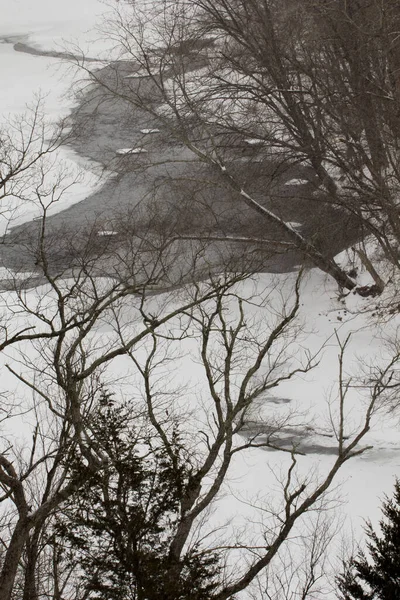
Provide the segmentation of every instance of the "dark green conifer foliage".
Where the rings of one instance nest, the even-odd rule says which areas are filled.
[[[386,498],[382,508],[383,518],[379,523],[380,533],[375,532],[369,521],[366,526],[366,532],[368,539],[367,547],[368,553],[360,551],[357,557],[353,557],[345,564],[343,573],[336,578],[339,590],[339,597],[343,600],[400,600],[400,483],[397,479],[393,499]]]
[[[174,461],[156,437],[135,429],[128,423],[126,411],[114,405],[111,397],[104,395],[95,419],[91,426],[98,442],[109,457],[109,469],[93,475],[83,489],[72,498],[56,526],[56,536],[70,551],[71,563],[79,566],[82,572],[81,582],[91,600],[209,600],[217,586],[220,569],[215,553],[201,551],[197,545],[183,553],[178,562],[170,556],[170,544],[179,522],[182,490],[190,475],[190,470],[183,459]],[[180,453],[179,434],[176,430],[171,433],[171,445],[178,460]],[[80,477],[85,468],[84,461],[77,460],[73,476]]]

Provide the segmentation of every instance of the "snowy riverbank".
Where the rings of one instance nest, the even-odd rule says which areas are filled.
[[[33,106],[39,97],[43,99],[43,107],[47,121],[54,123],[68,115],[74,105],[74,100],[70,92],[75,76],[74,71],[68,63],[58,57],[31,55],[29,48],[50,52],[63,52],[68,44],[78,45],[86,52],[92,52],[97,56],[101,56],[101,50],[105,47],[104,40],[99,40],[93,29],[105,8],[98,0],[87,0],[84,5],[76,0],[66,3],[58,1],[50,3],[45,0],[38,0],[34,3],[24,0],[15,0],[11,3],[0,0],[0,9],[2,16],[0,27],[0,63],[2,74],[2,85],[0,91],[0,124],[15,120]],[[62,148],[59,153],[59,160],[71,171],[80,170],[82,174],[79,183],[68,192],[53,210],[58,212],[88,196],[98,185],[97,178],[92,175],[93,167],[76,154],[71,148]],[[34,204],[20,206],[18,200],[14,199],[7,208],[13,211],[12,226],[31,220],[41,212]],[[4,232],[10,212],[7,212],[0,223],[0,233]],[[13,45],[23,42],[26,51],[16,51]]]

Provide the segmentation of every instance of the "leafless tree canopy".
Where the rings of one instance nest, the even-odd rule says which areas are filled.
[[[96,85],[101,102],[117,99],[149,119],[189,151],[184,157],[208,166],[203,178],[214,178],[213,185],[227,190],[230,206],[247,206],[267,231],[275,227],[280,237],[318,266],[333,276],[341,286],[351,289],[355,283],[333,261],[326,246],[321,250],[317,236],[291,226],[274,200],[273,187],[263,180],[263,173],[271,159],[283,165],[304,165],[311,169],[315,189],[309,201],[319,208],[330,205],[357,225],[359,239],[368,235],[396,268],[398,264],[398,125],[399,103],[397,74],[399,49],[398,35],[399,11],[396,2],[322,2],[264,1],[194,0],[190,2],[158,3],[158,11],[152,13],[133,2],[116,5],[114,22],[107,24],[107,31],[121,48],[121,60],[104,71],[93,71],[89,65],[82,65]],[[379,289],[386,283],[372,270]],[[256,230],[243,232],[250,242]],[[229,226],[223,232],[237,235]]]

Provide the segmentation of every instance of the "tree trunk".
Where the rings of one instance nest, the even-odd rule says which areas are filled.
[[[362,263],[366,269],[373,279],[375,284],[379,290],[379,293],[382,293],[385,287],[385,283],[384,282],[374,267],[372,263],[368,257],[365,251],[360,249],[354,248],[355,252],[359,257]]]
[[[38,545],[42,523],[41,525],[36,526],[30,538],[28,538],[26,546],[26,553],[27,557],[24,581],[23,600],[38,600],[38,593],[36,581],[37,563],[39,551],[38,550]]]
[[[15,528],[5,555],[3,566],[0,575],[0,600],[11,600],[14,584],[23,550],[27,541],[31,524],[27,518],[21,518],[18,522]]]
[[[279,227],[284,234],[288,235],[293,244],[309,258],[311,259],[315,266],[319,268],[334,278],[340,287],[351,290],[357,286],[352,278],[332,259],[323,254],[308,240],[289,224],[284,221],[278,216],[266,208],[250,196],[242,189],[239,190],[232,177],[225,172],[225,176],[232,182],[232,187],[235,187],[247,205],[252,208]]]

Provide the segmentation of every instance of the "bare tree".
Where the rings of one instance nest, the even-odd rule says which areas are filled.
[[[270,153],[258,154],[259,169],[250,176],[247,167],[252,163],[241,154],[248,138],[252,138],[251,142],[263,142],[263,134],[253,132],[241,122],[259,123],[261,128],[283,129],[268,112],[263,111],[263,100],[257,103],[258,96],[269,98],[263,89],[254,89],[255,102],[251,102],[252,92],[234,63],[235,51],[230,49],[223,40],[219,45],[214,39],[230,33],[218,31],[218,25],[207,22],[206,8],[197,2],[162,3],[151,17],[133,2],[115,6],[115,21],[108,26],[108,33],[120,47],[123,60],[114,62],[104,70],[96,71],[84,63],[80,65],[97,86],[99,102],[106,103],[118,99],[130,110],[144,116],[155,127],[160,127],[179,144],[185,144],[187,152],[168,159],[172,163],[192,166],[186,173],[175,169],[171,177],[186,181],[208,181],[215,194],[208,207],[209,212],[216,209],[222,193],[227,211],[249,209],[255,220],[262,218],[250,232],[238,236],[230,222],[224,232],[232,240],[236,237],[247,238],[250,245],[255,243],[259,246],[262,238],[268,243],[271,237],[262,233],[262,223],[274,232],[279,241],[292,248],[297,248],[308,260],[334,277],[341,287],[352,289],[355,283],[314,240],[304,235],[277,211],[271,208],[271,196],[260,175],[268,160],[276,160],[276,156]],[[290,153],[277,159],[281,164],[299,161],[299,157],[289,145]],[[291,106],[297,106],[293,94],[289,94]],[[227,72],[239,83],[230,84]],[[320,160],[320,171],[329,180]],[[253,186],[258,177],[259,189]],[[251,59],[247,71],[254,66]],[[189,193],[193,196],[193,185]],[[227,18],[227,23],[234,21]],[[228,8],[221,7],[222,12]]]
[[[63,193],[77,182],[79,175],[78,170],[74,173],[64,167],[57,154],[60,147],[71,139],[71,133],[63,120],[57,124],[51,123],[45,116],[45,109],[43,100],[39,97],[32,106],[28,106],[25,114],[19,115],[0,124],[0,193],[2,224],[2,236],[8,230],[14,215],[23,204],[25,208],[36,203],[38,199],[38,194],[50,196],[52,187],[54,193]],[[52,202],[57,199],[53,195]]]
[[[32,247],[44,287],[29,289],[29,280],[12,280],[12,290],[7,295],[6,310],[2,325],[2,350],[9,348],[12,355],[7,367],[28,392],[20,402],[35,418],[30,449],[20,454],[9,435],[5,436],[2,450],[0,478],[3,491],[2,500],[7,507],[11,501],[14,506],[14,518],[1,569],[1,598],[10,598],[23,552],[27,551],[26,597],[35,598],[34,583],[39,541],[46,519],[82,484],[68,478],[68,464],[76,452],[81,452],[93,472],[104,467],[104,455],[91,439],[85,424],[95,397],[102,385],[102,372],[108,363],[128,354],[147,337],[182,313],[190,314],[194,307],[210,299],[243,277],[233,274],[197,287],[190,295],[173,291],[158,305],[151,293],[159,285],[165,285],[165,270],[170,246],[157,246],[155,238],[149,243],[139,239],[119,252],[100,236],[87,236],[80,240],[80,247],[75,239],[59,244],[54,232],[46,235],[47,220],[45,215],[38,225],[36,242]],[[123,340],[115,336],[96,338],[96,331],[125,307],[133,324]],[[53,259],[58,251],[75,250],[74,262]],[[112,255],[114,259],[112,273],[105,268]]]
[[[296,322],[300,299],[300,278],[286,300],[277,302],[263,293],[258,297],[242,283],[246,276],[221,276],[160,296],[147,295],[146,280],[135,285],[130,279],[99,278],[89,258],[69,276],[49,273],[42,255],[42,267],[47,279],[47,287],[36,292],[19,291],[15,301],[15,316],[25,321],[27,315],[34,330],[22,332],[16,322],[17,333],[2,342],[10,354],[8,370],[14,375],[33,400],[30,410],[36,416],[31,447],[21,454],[8,437],[2,456],[0,473],[4,506],[15,506],[9,537],[3,538],[5,550],[1,575],[1,599],[8,600],[21,588],[27,599],[36,599],[45,577],[52,594],[65,576],[76,597],[85,597],[85,585],[60,554],[63,547],[51,533],[51,520],[61,514],[64,505],[75,500],[94,477],[104,492],[114,481],[110,474],[115,458],[92,421],[105,389],[136,398],[131,416],[136,428],[140,422],[151,431],[152,448],[160,447],[178,474],[184,452],[187,469],[178,481],[180,488],[169,538],[164,582],[179,581],[195,540],[205,540],[203,529],[209,509],[223,490],[235,456],[249,448],[267,448],[286,451],[281,439],[299,420],[298,414],[273,414],[260,431],[248,429],[250,411],[256,401],[281,382],[311,368],[316,358],[305,353],[293,361],[298,326]],[[397,356],[376,376],[364,416],[354,430],[348,431],[346,400],[349,387],[342,370],[347,341],[341,344],[338,407],[331,410],[333,431],[337,439],[337,453],[328,472],[316,482],[297,474],[298,449],[285,447],[292,459],[282,486],[281,503],[269,513],[271,519],[260,535],[265,537],[264,545],[241,544],[246,560],[241,571],[220,581],[211,596],[216,599],[229,598],[245,589],[273,561],[305,514],[316,508],[344,463],[365,450],[360,446],[391,379]],[[201,404],[191,404],[192,419],[182,390],[168,383],[187,342],[199,361],[203,375]],[[174,443],[174,424],[185,418],[185,429],[178,445]],[[239,547],[235,544],[219,551],[222,565]],[[49,572],[45,557],[50,554],[56,562],[55,571]],[[72,475],[77,461],[81,463],[80,476]],[[314,582],[315,570],[307,575],[309,586]],[[200,545],[201,554],[207,556],[207,546]],[[128,508],[121,497],[121,514]],[[108,327],[107,336],[101,333],[101,327]],[[149,506],[156,499],[150,493]],[[127,372],[131,380],[126,388]]]
[[[190,150],[190,156],[205,164],[218,180],[217,186],[228,189],[231,203],[244,203],[280,232],[281,239],[300,249],[312,262],[336,278],[342,286],[350,288],[355,285],[319,246],[318,240],[308,238],[271,208],[271,194],[254,165],[258,162],[260,167],[272,158],[282,164],[305,164],[312,169],[315,188],[310,200],[317,207],[330,204],[357,223],[359,237],[369,236],[388,260],[398,269],[398,213],[397,202],[399,187],[398,142],[398,5],[391,0],[380,2],[306,2],[301,5],[290,0],[284,2],[192,0],[194,2],[158,3],[155,12],[142,11],[134,2],[116,6],[114,22],[109,28],[125,62],[113,65],[111,72],[87,70],[92,80],[100,86],[102,99],[118,98],[140,114],[150,115],[154,127],[161,126]],[[363,258],[380,292],[385,283],[361,246]],[[262,191],[254,183],[258,177]]]
[[[248,2],[211,2],[201,0],[195,3],[204,13],[204,28],[217,39],[214,62],[215,70],[207,80],[210,98],[221,99],[230,109],[219,111],[218,118],[223,129],[250,137],[311,165],[324,194],[317,201],[329,202],[359,219],[362,235],[370,235],[389,261],[398,269],[398,215],[397,202],[399,186],[398,143],[398,40],[397,35],[399,12],[398,5],[390,0],[383,2],[305,2],[301,7],[295,2],[260,2],[256,0]],[[381,291],[384,285],[363,251],[364,261]]]

